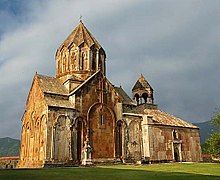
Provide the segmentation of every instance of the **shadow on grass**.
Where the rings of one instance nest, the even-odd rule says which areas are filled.
[[[119,180],[126,179],[151,179],[149,180],[156,179],[185,179],[183,180],[191,178],[194,179],[220,179],[220,176],[214,176],[197,174],[170,172],[163,172],[143,170],[120,169],[108,168],[103,168],[96,167],[92,168],[65,168],[43,169],[20,169],[4,170],[0,170],[0,179],[14,179],[18,180],[22,179],[23,180],[28,179],[32,180],[39,179],[50,179],[54,180],[59,179],[105,179],[103,180],[112,179],[121,179]]]

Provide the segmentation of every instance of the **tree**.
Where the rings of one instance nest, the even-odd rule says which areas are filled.
[[[216,126],[218,128],[220,128],[220,111],[218,111],[214,112],[214,113],[211,120],[212,124]]]
[[[215,157],[219,158],[220,156],[220,132],[216,132],[218,133],[214,133],[210,136],[211,137],[207,139],[203,147],[204,152],[210,154],[211,154]]]
[[[206,141],[203,147],[203,151],[206,153],[211,154],[215,157],[220,158],[220,131],[216,132],[211,134],[211,135]],[[220,111],[216,111],[218,112],[214,112],[213,117],[212,115],[211,123],[217,127],[219,130],[220,128]]]

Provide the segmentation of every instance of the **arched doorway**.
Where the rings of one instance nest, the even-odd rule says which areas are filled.
[[[144,103],[149,103],[147,102],[148,96],[148,94],[147,93],[143,93],[142,96],[144,100]]]
[[[179,143],[174,143],[173,146],[174,151],[173,152],[175,162],[181,162],[181,144]]]
[[[134,97],[137,103],[138,106],[140,102],[140,98],[139,100],[140,97],[139,94],[135,94]]]
[[[116,156],[117,158],[121,158],[122,154],[122,125],[123,125],[122,121],[118,121],[116,127]]]

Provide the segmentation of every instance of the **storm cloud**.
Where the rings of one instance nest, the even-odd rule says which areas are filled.
[[[170,0],[162,0],[134,1],[130,0],[110,1],[70,0],[32,1],[11,1],[3,0],[0,4],[0,111],[0,137],[10,136],[16,138],[20,137],[21,118],[25,107],[25,103],[35,72],[55,76],[55,64],[54,55],[57,48],[79,22],[79,16],[83,15],[83,22],[100,43],[107,53],[107,75],[112,83],[116,85],[122,85],[129,95],[131,95],[131,89],[141,72],[154,88],[156,102],[160,108],[172,114],[192,122],[201,122],[209,120],[214,110],[219,107],[220,97],[220,68],[220,1],[196,0],[184,0],[180,1]]]

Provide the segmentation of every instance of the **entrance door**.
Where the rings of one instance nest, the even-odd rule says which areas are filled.
[[[117,122],[116,133],[116,157],[119,158],[122,156],[122,122],[120,121]]]
[[[174,149],[174,159],[176,162],[180,162],[181,161],[181,157],[180,144],[175,143],[174,145],[173,143]]]

